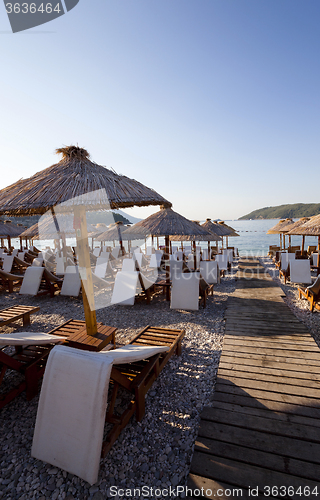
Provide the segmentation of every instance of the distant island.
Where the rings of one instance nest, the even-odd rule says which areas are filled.
[[[255,210],[252,212],[239,218],[238,220],[246,220],[250,219],[254,220],[259,219],[275,219],[294,218],[309,217],[320,214],[320,203],[305,204],[303,203],[297,203],[295,204],[289,204],[272,207],[267,207]]]

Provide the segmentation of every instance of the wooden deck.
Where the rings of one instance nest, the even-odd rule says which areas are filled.
[[[293,314],[282,299],[283,292],[270,278],[255,259],[240,262],[236,290],[229,299],[226,314],[226,329],[223,348],[212,405],[203,410],[188,482],[188,488],[208,490],[201,498],[284,498],[315,499],[320,497],[320,350],[306,328]],[[242,496],[234,490],[241,489]],[[188,498],[197,498],[189,493]]]

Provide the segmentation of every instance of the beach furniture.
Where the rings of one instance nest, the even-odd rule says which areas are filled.
[[[217,262],[219,267],[220,271],[227,271],[228,269],[228,260],[226,256],[226,255],[219,254],[215,256],[215,262]]]
[[[220,271],[219,266],[217,261],[201,261],[200,264],[200,273],[204,280],[209,284],[215,284],[220,283]]]
[[[38,258],[38,257],[34,259],[33,258],[32,265],[32,266],[39,267],[43,266],[43,262],[44,262],[43,258]]]
[[[120,271],[116,274],[115,281],[111,300],[111,304],[130,305],[134,305],[135,298],[139,277],[139,273],[136,271]]]
[[[96,265],[94,270],[94,274],[100,278],[105,278],[107,271],[109,260],[109,258],[98,257],[97,260]]]
[[[291,260],[295,260],[295,254],[286,252],[282,253],[281,254],[280,259],[280,263],[279,276],[283,278],[285,284],[290,275],[290,268],[289,263]]]
[[[2,270],[0,268],[0,289],[7,291],[12,294],[14,287],[21,284],[23,280],[23,275],[18,275],[10,273],[6,273]]]
[[[81,285],[81,281],[79,273],[77,266],[67,266],[62,285],[60,295],[67,296],[71,296],[78,297],[80,293]]]
[[[104,251],[105,250],[101,251],[101,252],[99,256],[101,258],[108,259],[109,261],[110,256],[110,252],[108,251]]]
[[[134,414],[139,422],[145,413],[145,398],[146,394],[172,355],[181,353],[181,343],[185,330],[172,330],[153,327],[147,327],[127,345],[111,351],[96,353],[90,353],[59,346],[53,349],[49,357],[41,391],[32,449],[32,456],[77,475],[93,485],[97,480],[101,453],[104,457]],[[119,388],[129,394],[128,402],[118,415],[116,405]],[[103,443],[103,434],[105,421],[113,426]],[[107,403],[108,388],[110,392],[108,408]],[[83,380],[83,385],[78,383],[79,379]]]
[[[199,310],[199,290],[200,272],[182,273],[175,272],[177,273],[172,273],[172,278],[171,297],[170,308],[172,309]]]
[[[307,251],[308,255],[313,254],[311,253],[316,252],[317,247],[313,245],[309,246],[308,245]]]
[[[317,267],[318,253],[313,253],[311,254],[312,258],[312,266]]]
[[[126,272],[134,272],[136,269],[135,263],[134,259],[125,258],[122,262],[122,266],[121,271]]]
[[[314,308],[315,308],[320,311],[320,275],[319,275],[311,286],[304,288],[299,287],[298,292],[299,290],[299,300],[303,297],[309,301],[310,305],[310,310],[312,313]]]
[[[182,272],[183,266],[183,261],[178,261],[171,257],[170,255],[170,278],[171,280],[174,275],[179,274],[179,276]]]
[[[14,256],[12,255],[8,256],[2,256],[2,270],[7,273],[10,273],[11,271],[14,259]]]
[[[146,258],[143,253],[139,252],[135,252],[133,255],[134,262],[135,261],[138,265],[138,267],[140,270],[148,266],[148,262]]]
[[[62,257],[56,257],[56,271],[55,271],[57,275],[59,275],[63,276],[65,273],[65,265],[64,258]]]
[[[64,338],[44,333],[20,332],[19,333],[3,334],[0,335],[0,385],[5,379],[5,375],[8,370],[13,370],[23,374],[23,379],[13,386],[10,385],[8,390],[0,395],[0,409],[2,408],[23,391],[26,390],[26,396],[27,400],[31,400],[38,392],[38,380],[42,377],[45,367],[45,363],[50,351],[55,343],[63,342]],[[15,350],[13,354],[8,354],[5,349],[9,346],[14,346]]]
[[[210,259],[210,257],[209,252],[207,248],[206,248],[202,250],[202,260],[205,261],[211,260]]]
[[[161,264],[162,257],[162,253],[159,254],[155,253],[153,254],[152,254],[150,259],[149,268],[160,268]]]
[[[36,313],[40,308],[38,307],[17,305],[19,306],[14,306],[4,309],[0,311],[0,327],[4,326],[10,323],[15,322],[21,319],[24,327],[30,324],[30,315]]]
[[[18,294],[37,295],[43,275],[44,271],[44,267],[31,266],[26,269],[23,279],[21,287]]]
[[[290,273],[290,281],[293,283],[308,284],[312,284],[311,275],[310,261],[303,259],[295,259],[289,261]]]
[[[100,255],[101,249],[100,247],[96,247],[95,249],[94,247],[93,254],[95,257],[99,257]]]
[[[116,260],[119,256],[120,252],[120,246],[115,246],[117,247],[114,247],[111,253],[112,257],[114,257]]]

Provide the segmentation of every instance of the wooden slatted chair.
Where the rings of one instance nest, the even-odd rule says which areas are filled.
[[[185,330],[154,327],[148,325],[136,336],[132,340],[129,345],[146,346],[166,346],[169,348],[167,352],[153,356],[153,357],[133,363],[118,365],[114,364],[111,373],[111,399],[107,409],[106,422],[113,426],[105,438],[102,449],[102,456],[105,456],[111,448],[124,427],[126,426],[133,414],[135,414],[137,421],[141,421],[145,413],[145,398],[148,391],[173,354],[180,355],[182,347],[181,346],[182,340],[185,334]],[[131,394],[130,403],[119,416],[116,412],[115,405],[119,389],[120,387]]]
[[[314,283],[310,286],[304,289],[305,288],[300,287],[298,288],[299,294],[299,300],[303,297],[309,301],[310,305],[310,310],[312,313],[314,308],[315,308],[320,311],[320,275],[319,275]]]
[[[0,327],[4,326],[11,323],[22,319],[23,325],[24,326],[30,325],[30,315],[36,313],[41,309],[39,307],[18,305],[11,307],[7,308],[0,311]]]
[[[11,293],[13,292],[14,288],[15,287],[21,284],[23,280],[24,275],[18,275],[10,273],[7,273],[0,269],[0,289],[7,291]]]
[[[0,409],[10,402],[23,391],[26,390],[26,397],[28,401],[38,394],[38,381],[43,375],[45,368],[45,364],[49,353],[56,343],[62,342],[65,339],[43,333],[18,332],[13,334],[0,334],[0,387],[8,370],[13,370],[21,374],[23,377],[18,377],[18,381],[12,384],[8,383],[8,387],[4,392],[0,391]],[[15,351],[9,354],[8,350],[9,346],[14,346]]]

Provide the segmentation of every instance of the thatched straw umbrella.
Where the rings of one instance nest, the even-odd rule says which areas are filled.
[[[0,191],[0,214],[17,215],[44,214],[50,209],[56,222],[55,214],[57,210],[74,211],[74,227],[76,231],[79,261],[79,269],[84,270],[82,276],[84,307],[88,335],[93,335],[97,334],[97,327],[93,291],[92,275],[90,263],[86,219],[86,210],[116,209],[126,207],[156,205],[164,204],[171,207],[169,202],[153,190],[134,180],[116,173],[91,161],[87,150],[74,146],[61,148],[55,151],[63,156],[60,162],[34,175],[28,179],[23,179]]]
[[[180,235],[170,236],[170,241],[192,241],[195,247],[195,241],[206,241],[208,244],[208,251],[210,256],[210,242],[214,241],[219,242],[217,241],[222,241],[222,237],[208,231],[208,235],[186,235],[182,236]]]
[[[320,215],[316,215],[316,216],[311,217],[304,225],[299,228],[299,232],[301,235],[308,236],[318,236],[318,253],[317,266],[319,269],[320,265]]]
[[[283,228],[286,232],[286,233],[289,237],[289,241],[291,245],[291,235],[301,235],[300,228],[304,226],[304,224],[310,220],[310,217],[303,217],[298,220],[298,221],[291,223],[287,225]],[[302,234],[301,256],[304,251],[305,237],[306,236]]]
[[[119,241],[121,249],[123,250],[123,241],[128,241],[128,246],[130,241],[135,240],[142,239],[146,238],[144,234],[131,234],[130,231],[131,225],[125,225],[120,221],[119,221],[113,224],[102,233],[98,236],[96,238],[97,241]]]
[[[20,238],[20,242],[22,241],[21,238],[21,233],[25,230],[25,226],[24,226],[20,224],[15,224],[10,220],[4,220],[6,221],[0,222],[0,236],[1,240],[3,239],[7,239],[8,241],[8,245],[9,249],[11,246],[11,238]]]
[[[193,236],[208,235],[208,232],[199,225],[187,219],[174,211],[170,208],[163,207],[162,205],[160,211],[133,225],[130,229],[130,234],[144,234],[147,236],[160,236],[165,237],[165,254],[167,261],[166,272],[167,270],[167,285],[170,282],[168,273],[169,269],[169,236],[178,235],[191,235]],[[167,300],[169,300],[169,287],[167,287]]]
[[[230,230],[226,228],[222,225],[217,222],[213,222],[210,218],[207,218],[205,224],[204,222],[201,226],[209,232],[218,236],[221,237],[223,243],[223,236],[228,236],[226,235],[230,234]],[[218,240],[217,242],[217,251],[218,249]]]
[[[290,230],[288,228],[289,225],[294,223],[292,219],[288,218],[286,219],[282,219],[274,226],[268,230],[266,234],[279,234],[280,236],[280,250],[282,247],[282,233],[283,235],[283,246],[285,250],[285,232]],[[287,227],[286,231],[282,230],[286,227]]]

